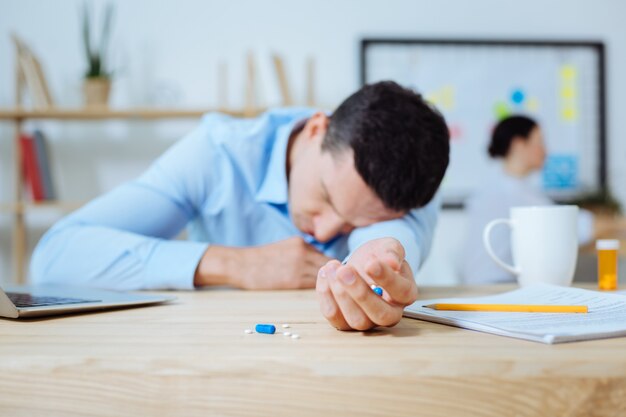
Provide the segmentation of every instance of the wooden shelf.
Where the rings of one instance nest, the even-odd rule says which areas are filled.
[[[72,211],[77,209],[84,205],[87,202],[58,201],[53,201],[30,202],[14,203],[6,203],[0,204],[0,212],[11,213],[23,213],[30,210],[49,209],[53,209],[65,211]]]
[[[0,120],[38,119],[83,120],[124,119],[156,119],[179,118],[193,118],[200,117],[209,111],[214,111],[240,117],[249,116],[260,113],[263,110],[259,109],[252,114],[243,110],[223,109],[176,109],[154,108],[113,109],[102,107],[95,107],[93,108],[56,108],[41,110],[35,110],[16,108],[8,108],[0,109]]]

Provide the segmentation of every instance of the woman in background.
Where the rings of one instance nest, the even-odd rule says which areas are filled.
[[[524,116],[512,116],[503,120],[495,127],[488,150],[490,157],[501,160],[500,171],[482,185],[481,189],[467,201],[466,208],[469,222],[468,233],[461,269],[462,281],[471,284],[505,282],[514,282],[515,276],[499,267],[488,255],[482,241],[483,230],[490,221],[499,218],[510,218],[509,208],[516,206],[543,206],[555,203],[528,182],[530,174],[541,170],[545,161],[546,153],[543,136],[540,126],[533,120]],[[513,264],[510,243],[510,229],[504,226],[495,228],[491,234],[492,246],[498,257],[509,264]],[[590,212],[581,209],[579,213],[579,244],[585,244],[594,237],[594,220]]]

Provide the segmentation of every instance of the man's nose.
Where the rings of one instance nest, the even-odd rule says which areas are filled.
[[[336,235],[345,230],[347,225],[344,220],[335,215],[329,215],[324,217],[320,217],[316,223],[314,232],[316,240],[323,243],[328,241],[335,237]]]

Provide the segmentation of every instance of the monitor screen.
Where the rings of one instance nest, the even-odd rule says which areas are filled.
[[[556,201],[567,201],[603,190],[606,183],[605,157],[604,48],[600,42],[444,40],[428,39],[364,39],[361,43],[361,84],[385,80],[393,80],[420,93],[443,113],[448,124],[451,138],[451,156],[449,168],[442,184],[443,202],[449,204],[461,204],[483,180],[498,171],[497,163],[488,156],[487,149],[492,130],[497,122],[508,115],[523,114],[536,120],[542,128],[548,153],[543,169],[530,179]]]

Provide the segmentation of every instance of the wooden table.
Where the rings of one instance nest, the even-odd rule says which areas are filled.
[[[177,293],[178,301],[169,305],[27,321],[0,320],[0,416],[311,416],[552,416],[626,416],[626,338],[583,342],[551,346],[406,319],[394,328],[364,333],[335,331],[321,318],[313,292],[250,292],[216,290]],[[487,294],[511,288],[493,287],[422,289],[422,298]],[[243,334],[257,322],[290,323],[292,331],[302,335],[298,341],[279,335]]]

